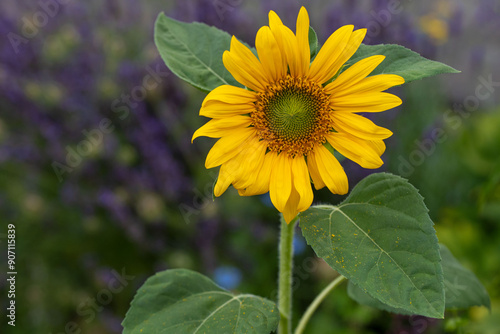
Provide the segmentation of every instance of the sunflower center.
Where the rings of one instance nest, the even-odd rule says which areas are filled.
[[[291,88],[286,89],[278,92],[268,101],[267,110],[270,129],[280,137],[296,140],[305,137],[314,129],[315,117],[318,107],[318,103],[311,98],[313,97],[305,92],[297,91]]]
[[[251,115],[254,127],[258,130],[259,137],[267,143],[269,151],[284,152],[293,157],[298,154],[306,155],[317,144],[326,142],[325,135],[333,128],[330,116],[329,97],[321,86],[304,78],[296,78],[288,76],[267,87],[264,91],[260,92],[256,105],[256,110]]]

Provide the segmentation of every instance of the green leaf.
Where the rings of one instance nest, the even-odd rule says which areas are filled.
[[[414,315],[414,313],[408,310],[389,306],[380,301],[375,298],[371,297],[368,293],[365,292],[356,285],[349,280],[347,291],[349,296],[354,300],[360,304],[368,306],[392,313],[404,315]]]
[[[422,198],[414,187],[405,180],[392,174],[380,173],[368,176],[356,186],[346,200],[337,206],[323,205],[312,207],[301,214],[300,223],[303,235],[319,257],[323,258],[329,265],[373,297],[394,308],[400,308],[409,312],[435,318],[444,318],[444,283],[437,237]]]
[[[440,245],[440,249],[442,261],[445,283],[446,309],[463,309],[475,306],[485,306],[491,310],[490,298],[485,288],[471,271],[461,265],[448,249],[445,245]]]
[[[360,60],[375,55],[385,55],[386,59],[369,75],[383,74],[396,74],[401,76],[405,79],[405,83],[444,73],[460,73],[460,71],[440,62],[430,60],[423,57],[417,53],[399,45],[391,44],[369,45],[362,44],[357,51],[347,63],[351,65]]]
[[[310,55],[311,59],[316,55],[318,47],[318,40],[317,35],[315,31],[311,26],[309,29],[308,39],[309,37]]]
[[[490,298],[485,288],[471,271],[465,268],[456,260],[448,249],[444,245],[440,245],[445,284],[445,305],[446,309],[466,309],[473,306],[485,306],[491,309]],[[351,298],[361,304],[398,314],[411,315],[412,313],[402,309],[393,308],[368,295],[350,281],[348,287],[348,293]]]
[[[236,296],[218,286],[208,278],[198,273],[183,269],[175,269],[161,272],[149,278],[137,292],[122,324],[124,328],[124,334],[155,333],[201,334],[236,333],[256,333],[268,334],[277,328],[279,320],[279,312],[273,302],[257,296],[246,294]]]
[[[228,33],[211,26],[199,22],[187,23],[181,22],[167,17],[161,12],[156,20],[154,33],[155,39],[155,43],[161,56],[165,63],[172,72],[180,78],[194,86],[204,91],[210,91],[219,86],[224,84],[242,87],[225,68],[222,61],[222,55],[225,50],[229,50],[231,37]]]

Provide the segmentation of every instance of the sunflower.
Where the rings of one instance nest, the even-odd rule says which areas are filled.
[[[387,74],[368,76],[386,57],[379,54],[359,61],[341,72],[345,64],[359,47],[366,33],[366,29],[354,30],[352,25],[343,26],[331,35],[311,62],[309,39],[309,18],[306,9],[302,6],[298,15],[295,34],[285,26],[275,12],[269,12],[269,26],[261,27],[256,36],[255,46],[258,57],[248,48],[233,36],[231,40],[230,50],[223,53],[223,62],[225,67],[244,88],[228,85],[219,86],[210,92],[201,104],[200,115],[213,118],[194,133],[193,140],[200,136],[220,138],[208,153],[205,165],[207,169],[220,166],[219,174],[214,190],[215,196],[221,196],[232,183],[242,197],[270,193],[272,204],[283,214],[286,221],[290,222],[299,213],[309,208],[313,200],[312,182],[317,190],[326,187],[334,194],[346,194],[348,190],[348,179],[340,163],[332,154],[334,150],[363,167],[372,169],[380,167],[383,163],[380,157],[385,150],[384,140],[393,134],[390,130],[377,126],[358,112],[379,112],[401,105],[401,99],[383,91],[393,86],[403,84],[405,79],[397,75]]]

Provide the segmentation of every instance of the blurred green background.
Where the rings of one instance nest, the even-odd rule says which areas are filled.
[[[463,71],[459,74],[438,76],[391,90],[405,101],[401,107],[373,116],[374,122],[395,132],[388,140],[382,169],[367,171],[348,161],[343,162],[352,186],[371,172],[387,171],[407,178],[421,191],[435,223],[438,237],[464,265],[475,272],[492,297],[492,314],[483,308],[447,313],[446,321],[393,315],[353,303],[347,296],[345,284],[323,303],[308,327],[308,333],[497,333],[500,326],[500,94],[500,0],[438,0],[430,3],[407,0],[258,1],[230,0],[136,1],[132,0],[80,1],[63,0],[9,1],[0,2],[0,199],[2,270],[0,274],[2,333],[121,333],[121,323],[136,290],[153,273],[170,268],[188,268],[201,272],[228,289],[252,293],[271,298],[276,296],[278,215],[267,196],[240,198],[234,188],[212,202],[211,192],[217,170],[204,170],[204,158],[214,141],[205,137],[190,144],[192,133],[207,120],[197,115],[204,94],[177,79],[161,62],[153,42],[153,23],[159,11],[184,22],[199,21],[219,27],[252,45],[258,28],[266,23],[268,10],[273,9],[293,28],[300,4],[306,6],[321,43],[337,28],[349,23],[368,28],[366,44],[397,43]],[[301,313],[335,274],[298,236],[295,241],[295,314]],[[7,326],[6,241],[8,224],[16,225],[16,327]],[[337,203],[341,198],[323,190],[315,193],[315,201]]]

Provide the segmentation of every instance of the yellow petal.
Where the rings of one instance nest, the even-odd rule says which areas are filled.
[[[373,141],[369,141],[365,144],[369,145],[380,157],[385,151],[386,149],[386,146],[383,140],[375,140]]]
[[[270,179],[272,170],[275,166],[278,154],[274,152],[270,152],[264,155],[264,159],[262,165],[254,182],[254,183],[245,189],[239,189],[239,194],[242,196],[250,196],[263,194],[268,192],[269,190]]]
[[[345,63],[352,57],[359,47],[366,34],[367,30],[365,29],[358,29],[351,34],[350,39],[339,58],[337,60],[333,67],[332,71],[335,75]],[[329,79],[332,77],[328,78]]]
[[[240,115],[249,114],[255,110],[255,104],[231,104],[218,101],[208,101],[200,110],[200,115],[203,116],[216,119],[221,119],[234,116]]]
[[[214,138],[219,138],[231,134],[235,131],[239,131],[241,128],[245,128],[252,123],[252,119],[247,116],[234,116],[221,119],[215,119],[211,120],[200,128],[195,132],[192,138],[192,143],[195,138],[200,136],[204,136]]]
[[[299,53],[298,43],[296,37],[290,29],[283,25],[278,27],[283,41],[283,45],[285,52],[285,56],[288,67],[292,76],[297,77],[302,75],[301,69],[298,57]]]
[[[281,20],[277,14],[273,11],[271,10],[268,15],[269,21],[269,25],[272,30],[276,27],[284,24],[282,22]]]
[[[271,31],[278,46],[280,51],[283,69],[283,73],[287,73],[288,69],[287,54],[287,48],[285,45],[284,33],[282,29],[283,25],[282,21],[274,11],[269,11],[269,26]],[[290,30],[289,33],[293,34]]]
[[[239,57],[232,53],[225,51],[223,54],[223,63],[226,68],[232,75],[236,80],[245,86],[255,91],[262,91],[267,83],[267,80],[265,80],[256,74],[257,70],[251,66],[246,62]],[[254,69],[256,72],[252,73]]]
[[[221,165],[219,175],[214,192],[215,196],[220,196],[227,188],[231,182],[236,189],[240,187],[245,187],[249,184],[253,184],[262,165],[264,158],[265,151],[267,147],[254,136],[246,142],[243,149],[233,158]]]
[[[208,95],[207,95],[202,103],[202,107],[210,104],[214,102],[220,102],[228,104],[242,104],[240,105],[250,104],[257,100],[257,94],[248,90],[242,88],[229,85],[222,85],[212,90]]]
[[[245,69],[249,69],[252,74],[262,83],[267,83],[268,79],[265,75],[262,65],[257,58],[249,48],[242,43],[234,36],[233,36],[231,40],[230,52],[243,61],[242,67],[245,67]]]
[[[276,41],[274,36],[269,27],[265,26],[260,28],[257,34],[255,43],[259,58],[262,64],[266,76],[274,81],[286,74],[286,69],[287,71],[285,60],[281,53],[280,49]]]
[[[335,111],[331,113],[334,124],[334,128],[339,132],[343,132],[348,133],[363,139],[372,140],[376,140],[385,139],[391,136],[392,132],[386,128],[380,127],[375,124],[370,120],[365,117],[353,113],[347,112],[343,112]]]
[[[309,34],[309,30],[310,26],[308,13],[305,7],[301,7],[298,16],[296,24],[296,36],[298,47],[299,52],[298,57],[298,66],[300,70],[300,75],[305,75],[308,71],[310,63],[310,57]]]
[[[373,169],[379,168],[384,163],[376,151],[364,140],[346,134],[336,133],[330,133],[327,137],[328,142],[340,153],[347,158],[355,162],[364,168]]]
[[[233,178],[234,176],[230,171],[232,170],[231,165],[231,161],[233,160],[229,160],[229,161],[221,165],[218,177],[214,189],[214,194],[217,198],[218,197],[224,193],[232,182],[233,182]]]
[[[347,44],[348,43],[354,27],[353,25],[346,25],[335,31],[327,40],[321,48],[312,63],[309,72],[309,76],[312,80],[322,84],[334,76],[337,72],[333,72],[335,63],[342,53]]]
[[[292,169],[293,181],[294,187],[299,195],[300,199],[297,205],[297,210],[300,212],[307,210],[311,206],[313,199],[313,194],[310,179],[309,172],[305,160],[303,156],[296,156],[292,161]]]
[[[381,92],[377,92],[375,93],[367,93],[348,95],[337,98],[332,98],[330,104],[333,110],[356,112],[378,112],[390,109],[400,105],[402,102],[400,98],[392,94]]]
[[[382,74],[378,75],[372,76],[366,78],[362,80],[358,83],[347,88],[342,87],[341,89],[337,90],[332,94],[336,97],[340,97],[348,95],[356,95],[366,93],[371,93],[380,92],[392,87],[395,86],[401,85],[405,82],[403,78],[397,75],[389,74]]]
[[[256,130],[252,127],[248,128],[244,128],[228,136],[223,137],[217,141],[209,152],[206,159],[205,166],[207,169],[215,167],[220,165],[226,162],[236,156],[243,148],[244,143],[252,139],[255,134]]]
[[[278,211],[283,212],[286,204],[291,193],[292,186],[291,163],[291,159],[287,155],[282,153],[278,155],[274,166],[271,173],[270,184],[270,194],[271,200],[273,204],[278,210]]]
[[[325,185],[318,170],[318,168],[315,159],[310,156],[308,156],[307,160],[307,164],[309,171],[311,177],[315,188],[317,190],[321,189],[326,186]]]
[[[318,145],[313,152],[308,155],[308,159],[310,158],[314,159],[318,169],[321,178],[331,192],[335,194],[346,194],[348,191],[348,182],[347,177],[342,167],[336,158],[322,145]]]
[[[368,57],[359,61],[340,74],[336,79],[325,87],[325,91],[333,96],[341,96],[344,90],[356,84],[362,80],[370,74],[386,57],[382,55],[376,55],[374,56]]]
[[[258,173],[263,163],[267,146],[256,136],[246,143],[244,148],[237,157],[239,165],[234,167],[235,179],[232,185],[237,189],[244,189],[254,184],[257,177],[258,177]]]
[[[292,190],[289,198],[286,204],[283,212],[283,216],[287,224],[291,222],[297,215],[300,211],[298,208],[299,203],[300,199],[300,195],[294,187],[292,187]]]

